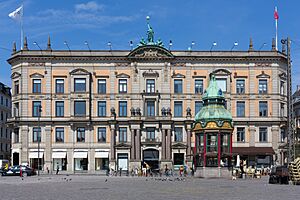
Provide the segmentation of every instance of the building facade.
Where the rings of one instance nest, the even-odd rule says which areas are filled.
[[[142,39],[138,47],[131,50],[82,50],[78,51],[52,50],[49,38],[46,50],[29,50],[25,38],[23,50],[17,51],[14,46],[12,57],[7,61],[11,64],[13,93],[12,97],[13,115],[8,121],[13,128],[12,141],[12,160],[13,164],[28,163],[36,169],[39,161],[43,170],[54,170],[58,168],[69,173],[78,172],[100,173],[107,169],[130,171],[135,168],[139,168],[146,164],[154,170],[167,166],[176,168],[185,164],[192,166],[195,146],[194,142],[195,136],[192,131],[193,119],[202,107],[202,94],[208,85],[210,75],[214,74],[226,100],[226,108],[231,112],[235,128],[232,135],[233,152],[241,155],[250,164],[279,162],[278,146],[283,142],[282,133],[286,125],[286,79],[287,61],[285,53],[276,51],[274,44],[271,51],[257,51],[253,49],[252,40],[247,51],[171,51],[163,47],[161,40],[154,42],[152,29],[149,25],[146,41]]]
[[[2,83],[0,81],[0,115],[1,113],[0,120],[0,159],[10,160],[11,152],[11,130],[7,127],[6,123],[8,118],[10,117],[11,111],[11,95],[10,88]]]

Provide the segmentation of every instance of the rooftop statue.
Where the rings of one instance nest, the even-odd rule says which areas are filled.
[[[159,38],[157,42],[154,42],[154,31],[149,22],[150,18],[149,16],[146,17],[147,21],[147,25],[148,27],[147,34],[147,38],[146,42],[144,38],[141,39],[139,45],[138,43],[138,48],[139,46],[154,45],[162,47],[164,46],[162,41]]]

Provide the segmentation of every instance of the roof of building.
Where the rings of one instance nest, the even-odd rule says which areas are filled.
[[[226,125],[229,123],[232,127],[232,117],[231,113],[227,110],[226,110],[224,106],[225,100],[224,95],[222,91],[218,86],[214,75],[212,74],[208,88],[205,91],[203,97],[203,108],[196,114],[195,119],[195,124],[200,123],[201,127],[201,128],[205,129],[206,128],[211,128],[213,127],[208,127],[208,125],[212,126],[210,122],[215,122],[213,125],[214,128],[221,128],[223,127],[225,123],[223,122],[229,122]],[[228,129],[227,125],[226,128],[227,129]]]
[[[11,96],[11,91],[10,90],[11,88],[1,82],[0,83],[0,93],[5,94],[3,95]]]

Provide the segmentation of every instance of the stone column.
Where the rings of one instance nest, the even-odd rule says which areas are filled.
[[[250,146],[255,146],[255,134],[256,130],[255,126],[251,125],[249,127],[249,146],[252,147]]]
[[[166,130],[162,129],[162,147],[161,152],[162,150],[161,156],[161,160],[165,160],[166,158]]]
[[[136,150],[136,160],[139,161],[141,160],[141,134],[140,129],[137,129],[136,132],[136,142],[135,140],[136,144],[136,148],[135,146]]]
[[[29,137],[29,130],[28,126],[21,126],[20,129],[20,134],[21,138],[20,136],[21,149],[20,156],[21,160],[20,158],[20,163],[25,163],[29,162],[28,153],[28,143],[30,139],[31,138],[27,138]]]
[[[166,144],[167,142],[166,149],[166,153],[167,153],[166,157],[168,161],[171,161],[171,155],[172,151],[171,146],[171,136],[172,132],[171,134],[171,129],[168,129],[167,132],[167,140]]]
[[[192,160],[192,156],[190,156],[191,154],[191,129],[187,129],[187,150],[186,154],[188,157],[187,158],[189,161]]]
[[[111,128],[111,132],[110,145],[110,155],[111,153],[110,158],[111,161],[115,161],[115,128]]]
[[[135,160],[136,159],[135,152],[136,154],[135,149],[135,130],[133,129],[131,129],[131,145],[130,156],[131,160]]]
[[[46,126],[44,130],[45,130],[44,135],[44,139],[42,136],[42,145],[44,142],[45,146],[44,153],[45,153],[44,157],[45,161],[44,170],[45,172],[47,169],[47,168],[51,171],[53,167],[52,160],[52,143],[51,130],[51,126]]]

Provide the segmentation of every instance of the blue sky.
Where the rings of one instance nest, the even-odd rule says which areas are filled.
[[[209,50],[214,40],[218,43],[216,50],[230,50],[236,40],[239,44],[236,50],[248,50],[249,37],[253,37],[254,48],[259,49],[263,43],[268,44],[261,49],[266,50],[271,49],[271,39],[275,36],[274,7],[278,5],[279,19],[279,39],[290,36],[292,40],[293,86],[300,84],[300,38],[299,13],[300,1],[296,0],[181,0],[101,0],[88,1],[78,0],[53,0],[49,1],[33,0],[24,0],[24,31],[28,39],[29,49],[37,49],[33,42],[37,42],[41,48],[46,48],[47,38],[50,34],[53,49],[67,49],[63,42],[67,40],[71,49],[87,49],[83,42],[87,40],[91,49],[108,49],[107,42],[111,41],[113,49],[129,49],[129,40],[137,44],[141,37],[145,37],[147,27],[145,18],[148,14],[151,18],[151,24],[155,32],[155,39],[161,38],[166,45],[171,39],[173,43],[172,49],[185,50],[190,46],[191,41],[195,41],[194,50]],[[10,86],[10,67],[6,60],[10,57],[13,41],[17,41],[17,48],[20,49],[20,26],[7,15],[22,4],[22,0],[0,0],[0,81]]]

